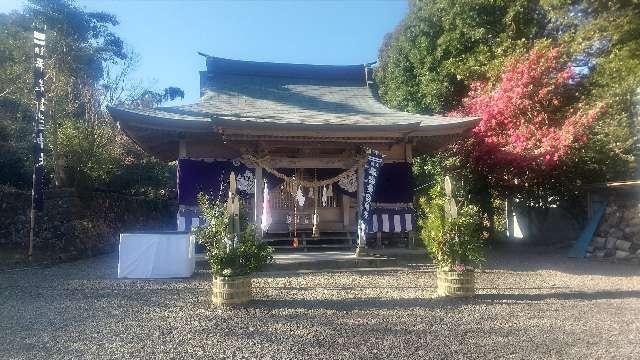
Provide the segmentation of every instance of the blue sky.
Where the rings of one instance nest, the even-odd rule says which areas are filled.
[[[376,60],[379,47],[385,34],[393,29],[406,14],[407,4],[406,0],[349,1],[123,1],[80,1],[76,4],[89,10],[101,10],[115,14],[121,23],[115,30],[140,57],[139,68],[133,77],[146,85],[154,85],[158,88],[177,85],[186,91],[185,103],[196,101],[199,95],[198,71],[204,69],[204,59],[195,52],[199,51],[216,56],[247,60],[321,64],[360,64]],[[18,0],[1,0],[0,13],[20,8],[23,2]]]

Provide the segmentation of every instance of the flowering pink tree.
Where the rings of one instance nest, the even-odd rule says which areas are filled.
[[[469,94],[463,101],[463,105],[453,113],[460,115],[477,115],[482,119],[473,131],[473,140],[469,155],[471,162],[492,180],[506,186],[516,186],[541,180],[568,157],[572,149],[577,145],[586,141],[588,127],[597,116],[599,110],[581,111],[576,103],[577,95],[577,85],[571,66],[562,61],[560,52],[557,48],[546,51],[532,51],[527,55],[512,62],[506,67],[499,83],[492,87],[485,83],[473,83]]]

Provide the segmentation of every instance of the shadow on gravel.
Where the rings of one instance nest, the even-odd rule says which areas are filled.
[[[490,253],[488,262],[484,268],[489,271],[494,270],[517,272],[556,271],[567,274],[578,275],[590,275],[620,277],[636,277],[640,276],[640,265],[628,262],[615,262],[568,258],[565,252],[533,253],[529,253],[525,251],[506,251],[502,250]]]
[[[566,274],[573,275],[620,277],[640,277],[640,266],[632,264],[608,263],[584,260],[565,259],[563,263],[549,264],[549,262],[542,260],[536,264],[498,264],[500,265],[491,264],[485,268],[488,270],[498,270],[515,272],[520,273],[529,273],[539,271],[555,271]]]
[[[256,299],[252,301],[250,307],[258,309],[292,309],[315,310],[353,311],[384,310],[418,308],[456,308],[473,303],[473,299],[450,299],[428,298],[391,299],[385,298],[361,298],[359,299]]]
[[[349,268],[345,269],[334,269],[312,270],[298,270],[276,271],[266,271],[255,273],[253,278],[281,279],[279,278],[294,278],[307,275],[311,276],[316,275],[326,275],[327,273],[344,274],[382,275],[395,275],[409,270],[402,268],[394,268],[390,269],[384,268]],[[435,270],[415,270],[413,271],[430,272],[435,274]]]
[[[380,298],[340,299],[316,299],[312,301],[308,299],[256,299],[252,301],[250,307],[260,309],[295,309],[314,310],[318,309],[340,311],[351,311],[376,309],[381,310],[419,308],[433,309],[438,308],[457,308],[469,305],[490,305],[505,301],[522,302],[538,302],[549,300],[573,301],[578,300],[592,301],[597,300],[640,299],[640,291],[600,291],[596,292],[565,292],[534,294],[479,294],[472,298],[402,298],[398,299]]]
[[[537,302],[551,299],[554,300],[587,300],[585,301],[602,300],[629,299],[640,299],[640,291],[622,291],[607,291],[585,292],[563,292],[532,294],[478,294],[475,298],[476,300],[493,302],[491,301],[514,301]]]

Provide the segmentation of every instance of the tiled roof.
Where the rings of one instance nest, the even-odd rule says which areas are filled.
[[[367,85],[364,65],[337,66],[282,64],[249,62],[208,57],[207,62],[207,72],[202,72],[201,86],[203,95],[198,102],[188,105],[141,110],[119,109],[122,111],[150,117],[177,120],[197,120],[218,119],[247,122],[285,124],[380,126],[393,125],[412,125],[419,128],[472,126],[477,119],[412,114],[391,109],[383,105]],[[334,76],[343,73],[342,77]],[[358,67],[362,75],[358,75]]]

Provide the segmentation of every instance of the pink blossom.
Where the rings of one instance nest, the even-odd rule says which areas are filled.
[[[523,177],[532,177],[543,178],[546,172],[561,162],[575,145],[586,141],[588,126],[595,120],[601,108],[593,109],[585,113],[578,110],[577,106],[568,104],[564,96],[566,88],[573,86],[570,82],[575,70],[561,61],[561,51],[557,47],[546,52],[534,50],[527,55],[507,65],[501,77],[501,82],[491,89],[487,82],[476,82],[471,84],[469,93],[455,113],[478,116],[481,120],[473,131],[474,146],[472,158],[476,166],[490,171],[499,178],[520,168]],[[514,176],[504,176],[505,182]]]

